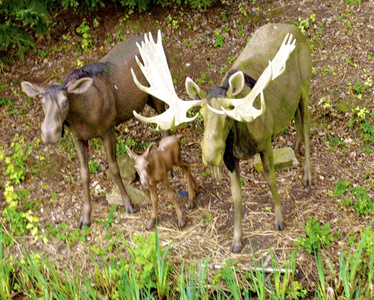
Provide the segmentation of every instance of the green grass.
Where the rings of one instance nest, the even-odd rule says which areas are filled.
[[[209,281],[209,259],[199,263],[197,267],[193,265],[185,267],[185,262],[181,261],[181,271],[177,275],[169,260],[172,255],[172,242],[165,249],[161,247],[157,229],[156,232],[142,242],[149,243],[151,255],[146,257],[144,252],[136,252],[136,248],[130,248],[120,232],[120,238],[116,244],[118,259],[105,260],[105,250],[101,256],[87,249],[94,271],[89,272],[78,267],[73,270],[68,270],[61,267],[57,261],[51,261],[48,257],[38,253],[32,254],[24,247],[23,259],[11,259],[10,255],[4,252],[0,242],[0,282],[1,286],[0,293],[1,299],[9,299],[13,290],[26,295],[30,299],[98,299],[163,299],[253,299],[302,299],[306,297],[307,292],[294,277],[296,265],[297,248],[281,266],[278,262],[275,253],[271,252],[271,266],[273,271],[269,274],[262,261],[256,261],[252,252],[252,266],[244,275],[236,266],[229,262]],[[353,245],[349,251],[341,251],[338,270],[331,263],[326,267],[320,251],[315,251],[316,270],[319,280],[314,296],[315,299],[326,299],[329,291],[334,290],[334,297],[342,297],[346,299],[362,299],[370,297],[374,274],[372,266],[374,261],[374,250],[372,246],[368,252],[367,241],[370,233],[371,223],[359,242]],[[140,279],[144,269],[136,262],[139,257],[147,259],[153,270],[147,274],[147,278]],[[130,260],[126,260],[120,250],[121,242],[131,254]],[[337,278],[334,283],[330,278]]]

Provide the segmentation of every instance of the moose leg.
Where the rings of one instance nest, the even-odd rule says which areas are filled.
[[[152,230],[154,227],[156,220],[157,222],[158,216],[158,198],[156,186],[150,185],[149,184],[150,196],[151,200],[153,209],[152,212],[151,217],[149,221],[147,226],[147,230]]]
[[[271,140],[269,139],[266,146],[264,151],[260,153],[264,171],[264,175],[265,177],[273,197],[275,214],[275,219],[274,228],[277,230],[283,230],[285,226],[283,215],[283,211],[282,206],[277,190],[276,176],[275,173],[273,155],[273,150],[271,144]]]
[[[187,180],[188,194],[188,200],[189,198],[188,207],[189,209],[193,209],[194,207],[194,199],[196,196],[196,190],[197,186],[195,181],[192,176],[190,166],[186,163],[184,161],[180,160],[180,163],[179,161],[178,166],[182,168],[185,174],[186,180]]]
[[[120,174],[119,169],[116,158],[116,144],[115,131],[114,127],[111,129],[102,137],[102,141],[105,149],[108,162],[110,170],[113,176],[115,181],[119,188],[121,195],[123,203],[125,207],[127,213],[134,213],[134,209],[132,205],[131,201],[124,187]]]
[[[79,229],[85,226],[89,227],[91,222],[90,221],[92,207],[91,204],[89,186],[90,180],[89,176],[88,159],[88,141],[80,140],[73,136],[74,143],[77,151],[81,166],[81,180],[83,185],[85,201],[84,199],[82,218],[79,223]]]
[[[235,160],[235,168],[231,174],[230,172],[231,184],[231,190],[234,207],[234,236],[231,251],[234,253],[239,253],[242,249],[242,209],[242,191],[240,186],[239,173],[239,160]]]
[[[304,161],[305,159],[304,173],[303,182],[304,186],[310,186],[312,183],[311,165],[310,154],[310,116],[308,110],[309,88],[309,83],[308,83],[302,87],[302,99],[299,104],[301,119],[303,126],[305,150],[305,156]]]
[[[295,115],[295,122],[296,132],[296,136],[293,147],[295,154],[299,154],[300,152],[302,143],[304,138],[303,133],[303,126],[301,116],[300,109],[298,108]]]
[[[183,216],[182,210],[181,209],[177,202],[176,197],[175,199],[174,193],[170,186],[168,176],[164,176],[166,177],[162,180],[162,182],[166,190],[167,195],[169,200],[173,205],[175,208],[177,214],[178,220],[178,226],[181,228],[185,226],[185,222]]]

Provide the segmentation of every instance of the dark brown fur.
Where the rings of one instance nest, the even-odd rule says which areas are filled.
[[[140,112],[147,102],[159,113],[164,111],[163,103],[138,89],[131,78],[131,68],[139,70],[134,57],[139,54],[136,42],[140,43],[144,38],[138,36],[124,41],[111,50],[100,62],[87,65],[71,72],[66,78],[62,84],[54,84],[44,89],[27,82],[22,82],[22,87],[29,96],[43,95],[42,103],[45,114],[45,118],[42,127],[42,140],[46,143],[57,143],[62,134],[63,124],[67,125],[74,137],[75,144],[81,164],[81,177],[84,189],[85,199],[82,218],[78,226],[90,226],[91,220],[91,204],[89,188],[88,149],[88,140],[97,137],[102,140],[108,161],[109,167],[121,192],[123,203],[128,213],[133,213],[134,209],[121,180],[116,159],[116,145],[115,126],[133,117],[133,110]],[[141,71],[137,71],[137,75],[143,84],[148,84]]]

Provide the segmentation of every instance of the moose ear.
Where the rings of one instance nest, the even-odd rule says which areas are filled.
[[[67,85],[67,89],[68,93],[80,94],[84,93],[91,87],[93,83],[93,79],[92,78],[84,77],[72,83]]]
[[[145,154],[143,154],[146,159],[148,159],[149,154],[151,149],[155,146],[156,146],[156,143],[152,142],[148,147],[144,153]]]
[[[128,154],[131,159],[136,160],[137,156],[138,157],[134,152],[133,153],[129,147],[125,146],[127,154]]]
[[[21,85],[26,94],[30,97],[34,97],[40,94],[44,93],[44,89],[38,86],[26,81],[22,81],[24,82],[21,82]]]
[[[231,98],[239,94],[243,89],[245,84],[245,80],[244,75],[241,71],[239,71],[235,73],[229,78],[229,87],[227,93],[228,98]]]
[[[191,78],[187,77],[186,80],[186,90],[188,94],[192,99],[197,100],[202,99],[206,97],[206,93],[200,89],[198,85],[197,84],[193,82]]]

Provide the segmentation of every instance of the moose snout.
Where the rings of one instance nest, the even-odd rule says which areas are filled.
[[[140,181],[144,188],[148,189],[149,185],[148,177],[143,175],[140,176]]]
[[[225,149],[225,145],[223,142],[215,141],[213,142],[209,141],[205,141],[203,140],[201,144],[203,152],[202,158],[203,160],[204,165],[215,166],[221,166],[221,165],[223,161],[223,156]]]
[[[47,124],[43,123],[42,127],[41,128],[41,138],[43,143],[48,144],[54,144],[58,142],[61,136],[62,128],[60,127],[52,127]]]

